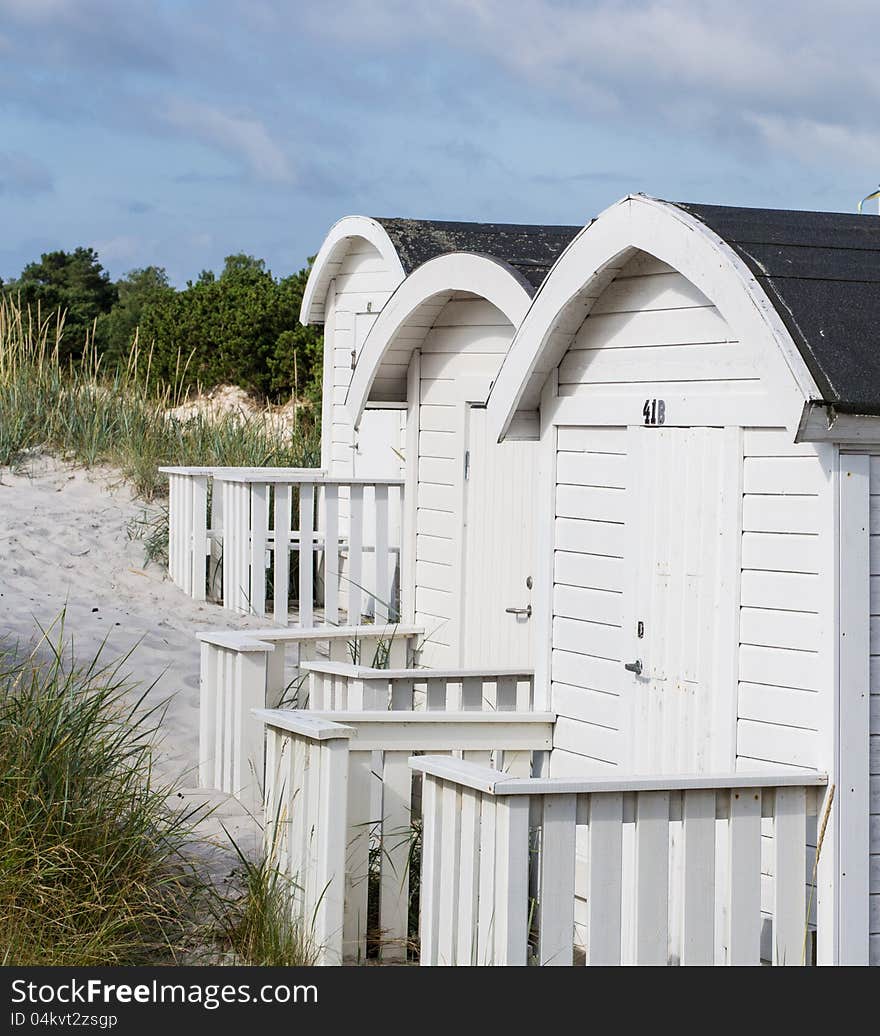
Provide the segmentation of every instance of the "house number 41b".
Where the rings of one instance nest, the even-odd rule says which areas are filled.
[[[645,426],[664,425],[666,416],[666,405],[664,399],[646,399],[642,411]]]

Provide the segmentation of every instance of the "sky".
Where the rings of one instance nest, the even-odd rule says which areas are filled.
[[[348,214],[502,222],[582,224],[627,193],[642,192],[670,200],[849,211],[880,182],[880,37],[875,0],[778,1],[642,0],[324,0],[0,0],[0,276],[8,279],[46,250],[92,245],[114,278],[149,264],[162,265],[178,286],[238,251],[260,256],[279,277],[302,267],[336,219]]]

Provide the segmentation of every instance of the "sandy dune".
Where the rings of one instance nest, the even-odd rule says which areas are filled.
[[[149,703],[168,702],[161,749],[156,762],[162,778],[179,782],[186,798],[201,800],[206,797],[195,791],[197,762],[199,651],[195,635],[198,630],[234,628],[258,624],[211,604],[194,602],[169,581],[163,568],[155,564],[144,567],[144,543],[129,537],[129,521],[154,508],[135,499],[113,470],[104,469],[83,470],[40,457],[18,472],[0,468],[0,639],[26,649],[34,640],[37,622],[48,628],[66,607],[65,633],[79,660],[89,660],[106,637],[108,659],[132,653],[125,668],[142,687],[153,683]],[[214,801],[218,812],[202,825],[205,836],[223,844],[222,823],[246,846],[254,846],[259,829],[234,800]],[[232,856],[224,852],[210,854],[219,870],[227,868]]]

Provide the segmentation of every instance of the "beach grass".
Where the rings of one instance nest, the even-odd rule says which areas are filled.
[[[0,653],[0,966],[110,966],[198,964],[289,966],[312,964],[317,955],[307,926],[299,924],[293,906],[294,892],[265,857],[249,858],[230,840],[227,847],[240,858],[232,883],[220,888],[205,876],[200,853],[207,845],[198,827],[210,814],[205,806],[180,806],[175,787],[158,779],[153,768],[163,708],[145,706],[149,688],[139,690],[125,677],[126,658],[108,661],[101,649],[86,664],[78,664],[65,640],[63,614],[50,631],[42,631],[37,648],[23,657],[8,647]]]
[[[316,467],[320,460],[320,429],[311,409],[305,405],[293,429],[239,413],[196,413],[183,419],[168,412],[186,400],[181,387],[187,359],[180,358],[176,383],[156,386],[149,372],[149,355],[143,355],[136,335],[126,364],[106,371],[92,341],[86,341],[76,362],[63,362],[60,348],[64,333],[64,313],[24,309],[13,298],[4,296],[0,298],[0,466],[20,464],[31,455],[42,451],[85,466],[104,464],[115,466],[140,496],[148,500],[164,493],[168,483],[158,470],[161,465],[260,466]]]
[[[153,778],[153,750],[162,712],[144,707],[145,692],[135,696],[123,673],[124,659],[107,663],[101,650],[87,663],[79,666],[63,643],[63,619],[56,634],[44,634],[37,648],[23,659],[9,650],[0,657],[0,962],[10,965],[77,966],[175,962],[197,928],[201,885],[188,853],[199,811],[169,806],[172,790]]]

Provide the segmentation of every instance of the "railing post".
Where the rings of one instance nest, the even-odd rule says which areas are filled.
[[[315,939],[319,954],[319,962],[328,965],[342,964],[342,939],[344,920],[345,882],[345,861],[347,818],[341,804],[347,802],[349,771],[349,741],[343,738],[322,742],[321,749],[319,785],[319,818],[317,855],[318,863],[316,879],[318,900],[314,915]]]
[[[231,793],[247,806],[256,808],[261,802],[264,759],[264,724],[254,716],[254,710],[265,708],[267,653],[241,652],[236,657],[235,718],[234,748]]]
[[[543,805],[539,902],[540,915],[539,960],[540,965],[566,966],[573,963],[576,802],[576,795],[548,795],[543,798]]]
[[[499,965],[518,966],[527,964],[528,920],[529,807],[528,795],[499,798],[496,805],[495,906],[495,963]]]
[[[206,600],[208,506],[207,475],[194,475],[192,479],[192,518],[191,541],[191,594],[196,601]]]

